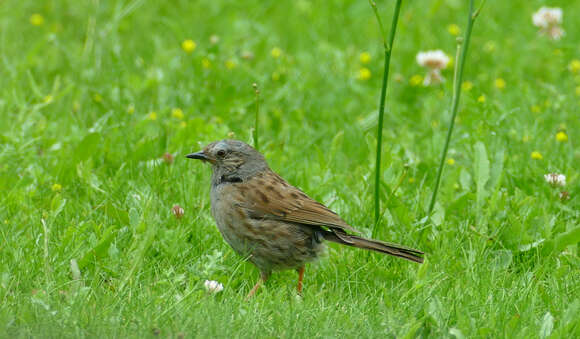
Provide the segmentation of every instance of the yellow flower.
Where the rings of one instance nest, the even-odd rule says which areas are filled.
[[[178,108],[173,108],[171,112],[172,117],[176,118],[180,120],[181,120],[185,117],[184,116],[182,109]]]
[[[195,42],[194,41],[190,39],[187,39],[183,41],[181,45],[182,50],[186,52],[186,53],[190,53],[194,51],[195,50],[197,46]]]
[[[51,186],[51,190],[54,192],[60,192],[62,190],[62,186],[60,184],[56,183],[55,183]]]
[[[486,99],[485,94],[484,96],[483,94],[479,96],[477,100],[480,103],[485,103]]]
[[[421,84],[423,80],[422,76],[420,75],[414,75],[410,78],[409,82],[411,86],[417,86]]]
[[[465,91],[470,91],[473,87],[473,83],[469,81],[466,81],[462,83],[462,89]]]
[[[187,125],[188,124],[184,121],[181,121],[179,125],[181,128],[185,128]]]
[[[134,105],[132,104],[130,104],[127,109],[127,113],[130,115],[134,113],[135,109]]]
[[[225,63],[225,67],[230,70],[236,67],[236,64],[234,60],[232,59],[228,59]]]
[[[103,100],[102,96],[100,94],[96,93],[93,96],[93,100],[97,103],[101,103]]]
[[[281,56],[282,52],[281,48],[275,47],[271,50],[271,56],[275,58],[279,58]]]
[[[209,69],[211,66],[211,61],[207,58],[204,57],[201,62],[202,63],[202,67],[206,69]]]
[[[371,61],[371,57],[370,53],[366,52],[361,52],[359,56],[359,59],[362,64],[367,64]]]
[[[47,95],[43,98],[43,102],[47,104],[52,103],[53,99],[53,96],[51,95]]]
[[[453,165],[455,164],[455,160],[452,158],[448,158],[446,161],[448,165],[454,166]]]
[[[574,59],[569,63],[568,67],[569,71],[575,74],[578,73],[580,73],[580,60],[576,59]]]
[[[44,17],[40,14],[36,13],[31,15],[29,20],[32,25],[37,26],[43,25],[44,21]]]
[[[367,68],[365,67],[363,67],[359,69],[358,75],[358,79],[362,80],[366,80],[370,79],[371,75],[371,71]]]
[[[531,158],[535,160],[542,160],[543,158],[542,154],[538,151],[533,151],[531,154]]]
[[[460,29],[458,25],[454,24],[451,24],[447,26],[447,29],[450,34],[454,36],[456,36],[460,34]]]
[[[564,142],[568,141],[568,137],[566,133],[563,131],[561,131],[556,134],[556,140],[560,142]]]
[[[489,53],[493,53],[496,49],[496,45],[494,41],[488,41],[484,46],[484,50]]]
[[[495,87],[501,90],[502,90],[506,87],[506,83],[504,79],[502,78],[497,78],[495,81]]]
[[[532,105],[531,107],[531,111],[534,113],[539,113],[541,109],[541,107],[537,105]]]
[[[157,120],[157,113],[155,111],[151,111],[147,116],[147,119],[154,121]]]

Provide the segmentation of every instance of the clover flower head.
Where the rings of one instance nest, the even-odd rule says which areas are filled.
[[[565,175],[556,173],[555,173],[544,174],[544,178],[546,182],[553,186],[565,186],[566,184],[566,179]]]
[[[441,50],[430,50],[432,51],[419,52],[416,57],[416,61],[420,66],[428,68],[429,70],[423,81],[424,86],[428,86],[434,84],[438,84],[444,82],[445,80],[441,74],[441,70],[446,68],[450,62],[450,58]]]
[[[182,218],[184,215],[184,210],[181,206],[176,204],[171,209],[172,214],[178,219]]]
[[[562,23],[563,13],[562,9],[560,8],[541,7],[537,12],[533,13],[532,18],[534,25],[541,28],[547,28],[554,25],[558,25]]]
[[[224,287],[222,284],[216,281],[210,280],[205,280],[204,285],[205,289],[210,293],[215,294],[220,292],[223,291]]]
[[[445,69],[449,63],[450,59],[442,50],[430,50],[432,51],[419,52],[416,57],[417,62],[420,66],[429,68],[434,69]]]
[[[554,40],[559,40],[563,36],[565,32],[560,26],[562,24],[563,16],[563,12],[561,8],[556,8],[542,7],[532,15],[532,20],[534,25],[540,28],[539,32],[541,35],[545,35]]]
[[[162,159],[166,164],[173,164],[174,160],[174,155],[168,152],[167,152],[163,154]],[[178,207],[180,206],[175,205]]]

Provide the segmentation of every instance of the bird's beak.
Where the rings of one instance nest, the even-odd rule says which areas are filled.
[[[192,159],[196,159],[206,161],[210,160],[210,158],[206,156],[206,154],[202,151],[198,151],[200,152],[193,153],[186,155],[186,157]]]

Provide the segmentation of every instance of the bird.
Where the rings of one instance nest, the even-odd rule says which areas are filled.
[[[211,211],[221,235],[237,254],[245,257],[260,270],[260,278],[246,297],[251,298],[268,279],[273,271],[296,269],[298,273],[297,294],[302,295],[305,264],[314,260],[324,251],[326,241],[386,254],[422,264],[424,255],[422,251],[397,244],[359,237],[360,232],[351,226],[338,215],[327,207],[311,198],[298,188],[290,184],[270,168],[263,155],[251,146],[239,140],[224,139],[210,143],[200,151],[186,155],[187,158],[200,160],[211,165],[212,169],[210,194],[211,198]]]

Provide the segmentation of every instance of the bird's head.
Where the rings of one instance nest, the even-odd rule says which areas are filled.
[[[243,181],[256,174],[269,168],[263,156],[255,149],[242,141],[225,139],[208,144],[202,151],[186,155],[187,158],[201,160],[212,165],[214,179],[219,181],[238,180]]]

